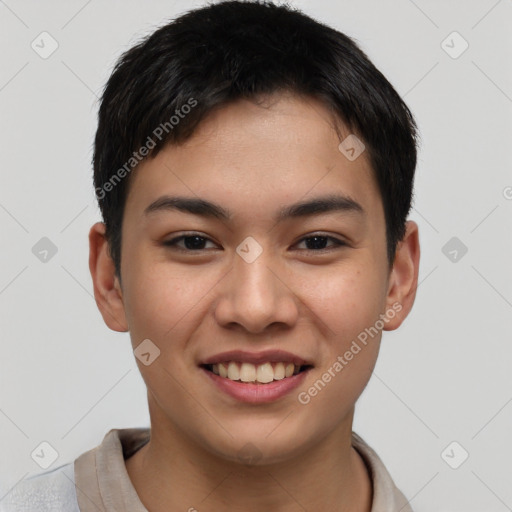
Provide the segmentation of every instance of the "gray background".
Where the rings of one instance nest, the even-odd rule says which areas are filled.
[[[512,511],[511,461],[512,381],[510,377],[512,314],[512,187],[511,158],[512,133],[511,0],[435,1],[304,0],[292,3],[355,38],[410,106],[418,122],[422,138],[417,175],[415,205],[410,217],[419,224],[422,250],[418,296],[412,314],[398,331],[384,334],[381,353],[373,378],[358,403],[354,428],[379,454],[416,511]],[[145,391],[130,345],[129,335],[112,332],[104,324],[94,302],[88,264],[88,228],[99,219],[91,179],[91,151],[96,122],[97,99],[117,57],[140,38],[175,15],[203,2],[167,1],[33,1],[0,0],[0,130],[1,158],[0,219],[2,238],[0,257],[0,499],[22,478],[43,471],[30,456],[46,440],[59,454],[50,469],[68,462],[101,442],[108,429],[149,425]],[[33,248],[43,236],[51,240],[58,250],[42,262]],[[46,30],[59,46],[46,60],[31,47],[32,42],[51,50],[51,40],[39,35]],[[456,244],[443,249],[453,236]],[[470,45],[460,56],[465,41]],[[461,464],[465,450],[470,456]]]

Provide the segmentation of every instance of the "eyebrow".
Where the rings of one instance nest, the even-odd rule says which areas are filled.
[[[334,212],[342,212],[363,215],[366,213],[363,207],[357,202],[348,196],[331,194],[300,202],[281,208],[278,212],[274,220],[280,222],[292,218],[300,218]],[[216,218],[224,221],[228,221],[233,217],[233,213],[227,209],[215,203],[199,198],[179,196],[170,196],[166,195],[158,198],[145,208],[144,215],[148,215],[155,212],[167,211],[171,211],[175,210],[196,215],[207,218]]]

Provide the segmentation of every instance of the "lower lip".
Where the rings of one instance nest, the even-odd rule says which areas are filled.
[[[246,383],[239,381],[234,381],[227,378],[223,378],[204,368],[201,368],[219,389],[234,398],[240,401],[250,403],[267,403],[272,402],[288,394],[300,385],[304,380],[309,369],[292,376],[266,384],[260,384]]]

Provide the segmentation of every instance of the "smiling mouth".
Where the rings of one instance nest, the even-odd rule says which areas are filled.
[[[203,364],[201,367],[223,378],[244,383],[263,384],[268,384],[272,382],[287,379],[312,368],[312,365],[297,365],[291,362],[267,362],[255,365],[251,363],[232,361],[226,361],[226,362],[214,364]]]

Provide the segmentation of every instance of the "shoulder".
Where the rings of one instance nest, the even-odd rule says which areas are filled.
[[[74,479],[74,461],[51,470],[22,480],[13,488],[8,493],[0,502],[0,512],[79,512]]]
[[[371,447],[356,433],[352,431],[352,445],[359,453],[366,465],[372,482],[373,490],[373,494],[372,511],[390,511],[399,510],[402,512],[413,512],[409,502],[401,491],[396,485],[384,464],[375,450]]]

